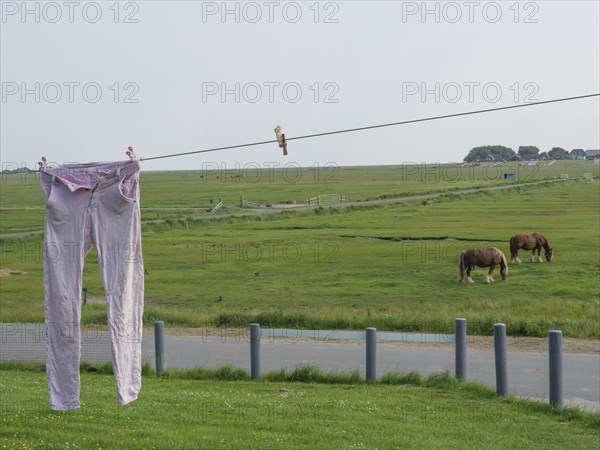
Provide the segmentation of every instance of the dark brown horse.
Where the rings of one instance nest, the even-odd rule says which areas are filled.
[[[542,259],[540,256],[541,248],[543,247],[545,251],[546,261],[551,262],[553,257],[553,252],[548,240],[542,235],[536,232],[529,235],[514,235],[510,240],[511,262],[522,263],[518,257],[518,249],[531,250],[532,252],[530,262],[536,262],[535,253],[537,249],[537,261],[541,263]]]
[[[503,252],[496,248],[492,247],[487,249],[475,249],[465,250],[461,252],[459,262],[459,272],[458,281],[463,283],[465,271],[466,269],[467,281],[470,283],[474,283],[470,275],[475,266],[482,267],[489,267],[489,271],[486,277],[486,283],[490,283],[494,281],[492,274],[496,265],[500,265],[502,279],[505,280],[508,273],[508,264]]]

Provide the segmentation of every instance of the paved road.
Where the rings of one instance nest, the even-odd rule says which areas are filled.
[[[345,207],[373,204],[381,204],[408,201],[433,199],[449,193],[459,195],[484,191],[509,189],[517,187],[547,183],[562,181],[566,181],[561,179],[553,179],[534,182],[493,186],[489,187],[439,192],[441,193],[408,196],[365,201],[358,201],[327,205],[323,205],[324,208]],[[201,220],[206,220],[229,217],[237,217],[267,214],[274,214],[281,213],[285,211],[300,211],[314,209],[318,206],[300,206],[300,207],[281,209],[257,209],[242,213],[215,214],[211,215],[196,216],[192,219]],[[0,238],[13,237],[22,237],[30,235],[42,234],[44,230],[35,230],[15,233],[1,234]],[[174,219],[160,219],[143,221],[142,224],[155,223],[161,223]]]
[[[313,364],[326,371],[350,372],[358,369],[361,374],[365,375],[365,344],[361,341],[343,341],[324,339],[291,340],[278,338],[270,339],[263,337],[261,343],[261,368],[263,373],[284,368],[292,369],[299,364]],[[167,336],[165,340],[166,362],[168,368],[181,368],[198,366],[217,367],[228,364],[250,370],[250,347],[248,335],[223,338],[215,336]],[[450,343],[433,348],[425,344],[398,345],[379,341],[377,348],[377,375],[390,371],[410,372],[416,371],[424,375],[447,370],[454,375],[454,345]],[[588,410],[600,411],[600,356],[584,354],[563,354],[564,395],[565,403],[577,405]],[[509,352],[508,357],[508,371],[509,393],[520,396],[547,399],[549,381],[548,354],[542,353]],[[481,382],[495,388],[495,369],[493,352],[467,350],[467,379]],[[144,357],[154,366],[155,359],[153,335],[146,335],[143,341]]]

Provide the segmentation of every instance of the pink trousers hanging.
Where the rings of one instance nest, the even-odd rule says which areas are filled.
[[[68,164],[52,168],[42,168],[42,188],[46,201],[46,211],[44,249],[44,283],[47,348],[46,362],[50,407],[55,410],[68,410],[80,407],[80,329],[83,258],[95,243],[97,250],[98,260],[104,284],[108,322],[116,387],[117,403],[124,404],[136,400],[141,387],[141,346],[144,291],[144,272],[141,248],[141,231],[139,202],[139,163],[134,161]]]

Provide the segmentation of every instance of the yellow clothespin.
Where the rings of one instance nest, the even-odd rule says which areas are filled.
[[[283,149],[283,155],[286,156],[288,155],[287,150],[287,142],[285,138],[285,134],[281,134],[281,128],[282,127],[278,126],[274,129],[274,131],[276,135],[279,146],[279,147]]]

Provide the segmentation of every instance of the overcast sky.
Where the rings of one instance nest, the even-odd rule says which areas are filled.
[[[2,2],[1,32],[1,157],[3,169],[15,164],[33,167],[42,155],[57,163],[121,160],[130,144],[141,158],[274,139],[273,127],[280,125],[287,137],[600,92],[600,1],[474,2],[218,2],[183,1],[95,2]],[[596,98],[289,142],[289,156],[285,157],[275,144],[143,162],[143,170],[198,169],[211,162],[233,169],[236,164],[367,165],[461,161],[471,148],[482,145],[505,145],[517,150],[519,145],[536,145],[544,152],[554,147],[600,149],[600,100]]]

